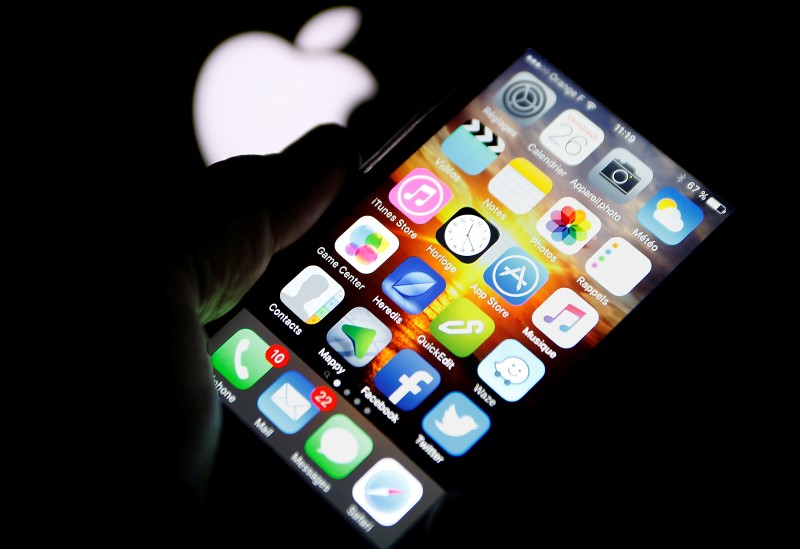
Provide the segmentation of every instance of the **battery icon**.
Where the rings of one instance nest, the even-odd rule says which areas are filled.
[[[726,207],[715,198],[710,196],[708,196],[705,202],[708,207],[720,214],[726,213]]]

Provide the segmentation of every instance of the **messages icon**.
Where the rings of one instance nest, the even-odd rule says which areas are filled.
[[[327,474],[334,479],[342,479],[351,473],[373,450],[373,440],[357,424],[344,414],[335,414],[316,430],[307,440],[304,448],[307,455]]]

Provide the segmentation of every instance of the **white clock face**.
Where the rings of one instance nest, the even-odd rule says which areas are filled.
[[[455,253],[465,256],[473,256],[481,253],[488,247],[491,242],[492,233],[489,224],[482,218],[472,214],[463,214],[450,220],[445,230],[444,235],[445,244]]]

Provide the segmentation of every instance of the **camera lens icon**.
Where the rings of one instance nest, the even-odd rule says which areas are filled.
[[[631,200],[653,180],[653,171],[649,166],[626,149],[616,148],[611,151],[595,165],[589,173],[589,181],[615,202],[625,203]]]
[[[611,184],[615,186],[623,193],[628,194],[642,179],[636,175],[636,171],[634,167],[619,160],[615,159],[610,162],[600,171],[600,175],[606,179]]]

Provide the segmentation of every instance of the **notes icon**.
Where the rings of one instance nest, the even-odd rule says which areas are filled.
[[[593,307],[580,296],[569,288],[559,288],[542,303],[534,312],[532,316],[532,321],[534,325],[560,347],[566,349],[574,347],[599,322],[599,314]]]
[[[491,179],[488,188],[491,194],[497,198],[514,213],[521,215],[526,214],[552,190],[552,180],[543,172],[527,159],[520,157],[514,159]]]
[[[410,172],[399,182],[394,186],[389,195],[390,202],[402,212],[409,220],[419,224],[425,223],[442,210],[452,197],[452,190],[431,172],[424,168],[416,168]]]

